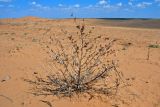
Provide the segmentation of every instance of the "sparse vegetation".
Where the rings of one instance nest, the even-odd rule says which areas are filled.
[[[126,43],[120,44],[123,46],[122,50],[127,50],[128,47],[134,44],[131,44],[133,43],[128,42]]]
[[[25,36],[29,34],[28,33],[24,33]]]
[[[52,69],[52,73],[45,77],[36,76],[35,80],[24,79],[26,81],[33,85],[34,88],[32,88],[31,93],[38,96],[41,95],[46,95],[44,96],[51,95],[61,97],[72,97],[75,95],[83,94],[82,95],[86,94],[90,96],[89,99],[91,99],[96,96],[103,95],[108,96],[112,95],[116,95],[117,92],[121,82],[121,74],[117,69],[117,62],[108,56],[115,54],[115,50],[113,49],[113,45],[116,40],[106,39],[105,40],[105,42],[99,42],[99,38],[100,39],[104,40],[105,39],[100,36],[96,37],[92,35],[92,30],[93,32],[94,28],[93,26],[88,32],[86,27],[83,23],[82,25],[76,25],[77,31],[76,35],[73,35],[63,29],[61,30],[64,35],[67,36],[68,46],[65,45],[62,39],[58,39],[58,37],[54,36],[54,39],[51,35],[50,38],[51,43],[57,42],[56,43],[56,48],[54,48],[48,45],[46,45],[46,49],[49,51],[54,69]]]
[[[148,46],[147,59],[148,61],[150,58],[150,48],[160,48],[160,45],[156,44],[151,44]]]
[[[34,38],[33,37],[32,42],[37,42],[37,40],[38,39]]]
[[[147,60],[151,59],[150,58],[150,47],[148,47],[147,56]]]
[[[160,48],[160,45],[156,44],[152,44],[147,47],[151,48]]]

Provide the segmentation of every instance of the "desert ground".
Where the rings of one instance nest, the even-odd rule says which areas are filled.
[[[107,21],[95,19],[85,19],[86,28],[95,27],[93,31],[94,35],[100,35],[107,38],[115,39],[117,40],[114,46],[117,50],[115,58],[118,62],[119,67],[117,69],[123,73],[123,80],[129,85],[123,88],[119,88],[118,95],[120,96],[120,100],[109,99],[104,99],[96,98],[89,101],[85,98],[71,98],[73,99],[63,98],[59,99],[52,96],[35,96],[27,92],[31,86],[27,82],[23,81],[23,78],[27,78],[31,79],[38,75],[45,75],[49,69],[48,65],[49,57],[47,53],[43,44],[47,44],[49,36],[56,35],[59,39],[64,39],[65,35],[61,31],[62,28],[74,34],[75,29],[75,24],[73,19],[54,19],[56,20],[38,18],[34,17],[23,17],[25,18],[11,19],[0,19],[0,107],[67,107],[65,106],[72,107],[127,107],[160,107],[160,25],[160,20],[149,20],[139,21],[129,20],[128,22],[122,21],[117,22],[112,20],[113,21]],[[81,23],[83,19],[77,19],[77,23]],[[49,101],[50,103],[44,102]]]

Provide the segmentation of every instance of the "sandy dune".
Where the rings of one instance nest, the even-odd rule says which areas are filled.
[[[31,85],[23,81],[23,78],[31,78],[36,75],[45,75],[48,71],[48,56],[42,43],[48,43],[48,37],[52,35],[56,34],[58,38],[65,39],[65,35],[62,34],[60,30],[62,28],[73,33],[75,28],[74,21],[70,19],[58,20],[40,19],[38,18],[28,17],[25,18],[17,19],[1,19],[0,22],[0,107],[49,107],[49,105],[43,101],[50,101],[53,107],[67,107],[65,106],[74,107],[127,107],[160,107],[160,48],[150,48],[150,55],[149,60],[147,60],[148,48],[149,44],[160,44],[160,30],[158,29],[119,27],[106,26],[96,25],[93,20],[87,19],[85,23],[88,27],[95,26],[94,34],[101,35],[105,37],[117,39],[115,46],[117,50],[117,54],[115,58],[119,60],[119,69],[124,75],[124,80],[131,85],[127,87],[120,89],[119,93],[117,94],[121,96],[121,101],[114,101],[110,99],[104,101],[104,99],[94,99],[88,102],[88,100],[84,98],[76,99],[70,99],[72,100],[66,98],[62,99],[58,99],[51,96],[46,97],[42,96],[36,97],[31,94],[27,93]]]

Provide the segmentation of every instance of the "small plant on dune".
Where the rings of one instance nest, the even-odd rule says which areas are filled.
[[[160,44],[159,46],[156,42],[156,44],[152,44],[148,45],[148,46],[147,59],[148,61],[150,58],[150,48],[160,48]]]
[[[99,39],[102,39],[100,35],[96,37],[92,35],[92,30],[93,32],[94,28],[93,26],[90,30],[86,31],[86,27],[83,23],[82,25],[76,25],[77,32],[74,36],[67,31],[63,30],[64,29],[61,30],[64,35],[68,37],[66,41],[68,41],[69,47],[63,44],[63,40],[61,39],[49,37],[52,42],[55,40],[57,45],[56,48],[58,49],[52,49],[52,47],[48,46],[47,47],[50,53],[53,64],[52,66],[55,68],[52,72],[53,73],[43,78],[38,76],[37,75],[35,80],[30,80],[26,79],[24,80],[34,85],[34,87],[31,93],[38,96],[39,95],[51,95],[61,97],[72,97],[78,94],[84,95],[85,94],[89,95],[90,97],[91,98],[97,95],[103,95],[107,96],[116,94],[121,81],[121,73],[116,69],[117,67],[116,61],[112,60],[113,59],[108,56],[115,54],[115,50],[112,49],[113,45],[114,44],[116,40],[112,40],[108,39],[103,42],[98,42]]]
[[[160,45],[156,44],[152,44],[147,47],[151,48],[160,48]]]

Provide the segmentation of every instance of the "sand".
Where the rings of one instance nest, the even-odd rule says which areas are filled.
[[[125,87],[120,89],[118,94],[121,98],[121,100],[117,101],[110,99],[102,99],[96,98],[89,101],[84,98],[80,98],[68,99],[66,98],[58,99],[52,96],[44,97],[46,96],[35,96],[29,93],[28,93],[31,86],[27,83],[23,81],[23,78],[28,78],[32,79],[35,75],[45,75],[48,69],[48,59],[49,57],[45,50],[43,43],[48,43],[49,36],[53,35],[57,35],[57,37],[62,39],[66,36],[62,34],[60,30],[61,28],[65,29],[73,34],[75,28],[74,21],[70,19],[57,20],[43,19],[32,17],[24,17],[26,18],[14,19],[1,19],[0,22],[0,107],[50,107],[45,101],[49,101],[53,107],[67,107],[65,106],[74,107],[138,107],[160,107],[160,48],[150,48],[149,60],[148,57],[148,46],[151,44],[160,44],[160,30],[158,29],[141,28],[119,27],[103,25],[103,26],[95,24],[93,20],[87,19],[85,23],[89,28],[94,26],[95,30],[92,32],[96,35],[101,35],[108,38],[117,39],[115,46],[117,50],[116,59],[119,60],[119,66],[118,70],[123,72],[123,78],[130,86]]]

